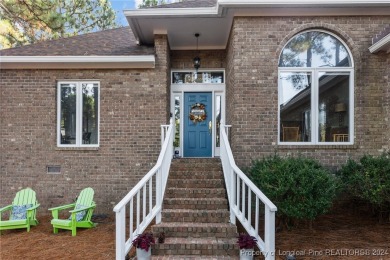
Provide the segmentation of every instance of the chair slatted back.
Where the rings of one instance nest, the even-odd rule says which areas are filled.
[[[88,188],[83,189],[77,199],[76,204],[82,205],[88,207],[94,205],[93,196],[94,198],[94,191],[92,188],[88,187]],[[92,210],[88,210],[87,213],[83,219],[90,219],[93,211]]]
[[[13,203],[13,205],[17,205],[18,206],[30,204],[35,205],[37,204],[36,195],[35,191],[29,188],[25,188],[27,189],[20,190],[20,191],[16,193]]]
[[[25,188],[27,189],[23,189],[16,193],[15,197],[12,204],[14,206],[19,206],[31,204],[34,206],[38,204],[38,202],[36,198],[36,192],[29,188]],[[36,208],[33,212],[32,218],[35,219],[36,217]]]

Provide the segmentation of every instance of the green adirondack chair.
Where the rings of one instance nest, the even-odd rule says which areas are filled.
[[[0,209],[0,231],[2,230],[26,228],[28,233],[30,230],[30,226],[34,226],[38,224],[36,217],[36,212],[39,205],[37,200],[35,191],[29,188],[27,188],[17,192],[12,204],[4,207]],[[9,220],[2,220],[2,213],[9,211]]]
[[[53,231],[56,235],[58,233],[58,229],[64,229],[72,231],[72,236],[76,236],[76,228],[91,228],[97,225],[91,221],[92,215],[96,205],[93,200],[94,194],[94,190],[91,188],[84,188],[81,192],[77,199],[76,203],[66,205],[52,208],[48,209],[52,212],[53,219],[50,221],[53,226]],[[67,219],[59,219],[59,212],[66,209],[70,209],[71,216]]]

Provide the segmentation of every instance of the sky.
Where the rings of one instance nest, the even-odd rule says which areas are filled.
[[[110,1],[113,8],[117,13],[117,19],[118,23],[124,26],[128,26],[127,20],[123,14],[123,10],[130,9],[135,9],[144,1],[140,0],[108,0]],[[166,0],[163,2],[167,3],[171,2],[175,2],[177,0]]]
[[[123,14],[123,10],[128,9],[135,9],[141,2],[142,4],[142,0],[110,0],[111,4],[113,8],[117,13],[117,20],[121,25],[128,26],[127,20]]]

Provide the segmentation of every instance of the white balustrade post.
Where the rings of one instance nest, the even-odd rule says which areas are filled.
[[[160,208],[160,209],[156,215],[156,224],[157,224],[161,223],[162,215],[161,213],[162,209],[162,171],[161,166],[157,173],[156,180],[156,206]]]
[[[124,260],[125,258],[125,234],[126,230],[125,219],[125,208],[121,208],[119,212],[116,212],[116,260]]]
[[[230,205],[230,222],[235,225],[236,223],[236,217],[234,211],[236,196],[236,186],[235,182],[236,180],[235,176],[234,171],[231,167],[229,171],[230,177],[230,193],[231,199],[229,203]]]
[[[274,260],[275,258],[275,211],[271,211],[269,207],[265,204],[265,231],[264,233],[265,251],[263,252],[266,260]]]
[[[164,140],[164,127],[165,126],[161,125],[161,148],[163,146]]]

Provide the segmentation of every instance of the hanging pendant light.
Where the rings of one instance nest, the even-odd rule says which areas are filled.
[[[198,72],[198,68],[199,69],[201,64],[201,60],[198,53],[198,38],[200,35],[201,34],[197,33],[194,35],[196,38],[196,56],[193,60],[194,67],[196,72]]]

